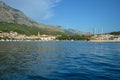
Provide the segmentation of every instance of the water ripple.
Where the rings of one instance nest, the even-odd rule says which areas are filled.
[[[77,41],[73,42],[67,41],[62,41],[58,42],[54,41],[42,42],[34,42],[30,41],[32,42],[0,42],[0,80],[47,80],[119,80],[120,78],[120,43],[92,43]]]

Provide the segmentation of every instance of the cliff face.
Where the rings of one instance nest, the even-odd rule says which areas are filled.
[[[5,2],[0,1],[0,22],[5,22],[12,23],[23,24],[29,26],[35,26],[39,25],[35,22],[31,20],[27,17],[24,15],[25,14],[20,11],[9,6],[4,3]]]

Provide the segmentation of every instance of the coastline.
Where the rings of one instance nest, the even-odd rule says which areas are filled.
[[[0,40],[0,42],[20,42],[24,41],[28,42],[35,41],[41,41],[39,42],[43,41],[41,42],[46,41],[69,41],[73,42],[74,40]],[[75,40],[76,41],[80,41],[93,42],[120,42],[120,40],[88,40],[90,41],[82,40]]]
[[[61,41],[69,41],[73,42],[75,40],[7,40],[1,39],[0,42],[32,42],[30,41],[35,42],[42,42],[46,41],[44,42],[51,41],[58,41],[56,42]]]
[[[120,42],[120,40],[91,40],[88,42]]]

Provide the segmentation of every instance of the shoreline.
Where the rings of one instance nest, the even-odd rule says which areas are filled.
[[[120,40],[91,40],[88,42],[120,42]]]
[[[28,41],[26,42],[33,41],[58,41],[56,40],[0,40],[0,42],[17,42]]]
[[[75,41],[79,41],[92,42],[99,42],[97,43],[102,42],[120,42],[120,40],[92,40],[88,41],[84,40],[0,40],[0,42],[20,42],[24,41],[28,42],[35,41],[36,42],[37,41],[41,42],[46,41],[71,41],[71,42]]]

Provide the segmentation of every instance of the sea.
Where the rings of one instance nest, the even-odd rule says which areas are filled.
[[[116,43],[112,42],[112,43],[107,42],[99,43],[90,42],[82,41],[15,41],[11,42],[7,41],[2,42],[1,40],[0,45],[0,80],[120,80],[120,43]]]

